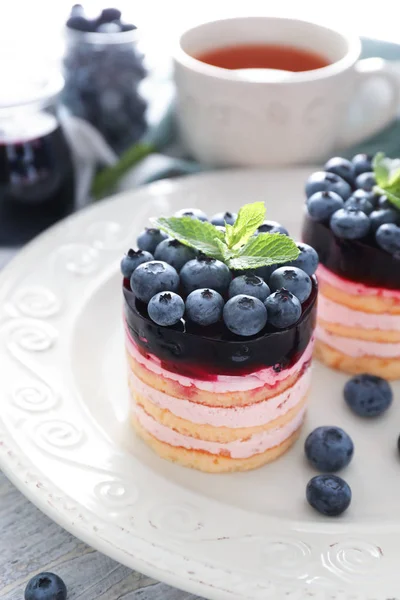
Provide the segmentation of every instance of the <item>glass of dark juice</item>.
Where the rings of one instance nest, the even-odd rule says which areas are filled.
[[[10,69],[7,95],[0,93],[0,248],[17,248],[24,244],[53,224],[73,211],[75,186],[73,164],[70,150],[59,122],[55,108],[58,95],[62,88],[62,79],[57,76],[50,79],[45,77],[36,78],[35,81],[22,86]]]

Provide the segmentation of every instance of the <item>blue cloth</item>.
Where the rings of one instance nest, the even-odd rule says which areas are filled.
[[[173,106],[170,106],[163,118],[148,133],[147,139],[155,144],[160,150],[160,154],[154,154],[144,159],[140,165],[136,167],[133,179],[135,185],[140,185],[161,179],[194,173],[206,169],[203,165],[188,159],[176,138],[176,131],[173,116]],[[392,158],[400,155],[400,118],[387,128],[372,138],[364,141],[358,146],[348,149],[341,154],[349,158],[358,152],[366,152],[373,155],[378,151],[383,151]],[[379,57],[389,60],[400,60],[400,45],[367,38],[362,38],[362,58]]]

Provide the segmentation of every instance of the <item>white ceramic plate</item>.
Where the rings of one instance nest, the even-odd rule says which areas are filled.
[[[400,596],[399,558],[400,510],[400,466],[395,444],[400,430],[399,385],[395,385],[397,402],[383,419],[367,422],[349,414],[341,398],[345,377],[316,364],[309,414],[302,439],[315,425],[340,424],[354,437],[355,459],[343,474],[353,489],[353,504],[340,519],[319,517],[305,502],[305,486],[313,472],[305,463],[301,441],[278,462],[251,473],[218,476],[198,473],[162,461],[134,436],[127,422],[128,401],[121,320],[120,259],[151,215],[168,214],[183,206],[198,206],[211,213],[224,209],[235,209],[247,201],[266,200],[269,218],[282,221],[294,233],[298,233],[303,204],[302,184],[309,170],[243,171],[203,174],[180,180],[160,182],[94,206],[54,227],[23,250],[0,275],[0,379],[1,383],[0,434],[1,468],[31,501],[58,523],[94,547],[129,566],[172,585],[211,599],[258,599],[385,600]]]

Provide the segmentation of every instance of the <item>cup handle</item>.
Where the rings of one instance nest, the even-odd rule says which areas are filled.
[[[362,87],[369,81],[373,79],[379,79],[385,82],[390,92],[389,98],[386,105],[377,110],[363,112],[371,112],[370,117],[366,114],[362,126],[358,127],[356,131],[352,130],[347,124],[347,131],[343,132],[338,141],[338,145],[344,147],[355,145],[376,134],[383,129],[393,121],[399,112],[400,98],[400,79],[394,70],[392,70],[389,62],[379,58],[369,58],[358,61],[355,66],[355,71],[358,90]]]

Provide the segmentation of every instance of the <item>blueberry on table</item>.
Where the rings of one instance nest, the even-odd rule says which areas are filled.
[[[180,241],[167,239],[161,242],[157,247],[154,254],[155,259],[167,262],[179,272],[186,263],[196,257],[196,251],[192,248],[178,242]]]
[[[355,177],[355,171],[354,164],[348,160],[344,158],[340,157],[333,157],[326,163],[324,167],[324,171],[333,173],[339,176],[349,184],[353,186]]]
[[[148,313],[152,321],[161,326],[171,326],[176,324],[183,317],[185,309],[185,304],[182,298],[178,294],[171,292],[159,292],[150,299],[148,306]]]
[[[307,275],[312,276],[315,272],[318,266],[319,260],[318,254],[315,249],[307,244],[303,243],[297,243],[297,247],[300,252],[298,257],[294,260],[287,263],[287,266],[297,267],[307,273]]]
[[[50,572],[44,572],[36,575],[30,579],[26,587],[24,596],[25,600],[66,600],[67,596],[67,590],[65,584],[61,578],[55,574]]]
[[[385,209],[381,209],[375,210],[369,215],[371,231],[376,232],[379,227],[384,224],[391,223],[398,223],[400,218],[399,212],[394,209],[387,208]]]
[[[227,265],[218,260],[202,255],[186,263],[183,267],[180,273],[182,285],[187,295],[196,289],[207,288],[213,289],[223,295],[227,292],[232,278],[231,273]]]
[[[377,231],[375,235],[377,243],[381,248],[391,254],[395,254],[400,252],[400,228],[395,224],[391,223],[387,223],[380,226]]]
[[[288,236],[289,234],[288,230],[278,222],[270,220],[266,220],[257,228],[257,233],[279,233]]]
[[[197,289],[190,293],[186,300],[186,314],[187,318],[201,326],[208,326],[217,323],[221,318],[224,305],[224,301],[221,295],[214,290],[206,288],[204,289]]]
[[[122,258],[120,265],[121,270],[123,277],[129,279],[134,271],[139,265],[149,261],[153,261],[153,255],[146,251],[140,250],[134,251],[136,250],[129,249],[128,253]]]
[[[353,377],[345,384],[344,391],[344,399],[351,410],[358,415],[362,417],[375,417],[384,413],[391,405],[393,398],[393,393],[390,384],[382,378],[374,375],[366,374],[361,374]]]
[[[352,192],[351,186],[343,179],[339,176],[337,174],[323,171],[319,171],[312,174],[308,179],[305,186],[305,190],[307,198],[318,192],[328,191],[329,192],[333,192],[339,195],[343,200],[347,200],[350,196]]]
[[[330,474],[322,474],[314,477],[308,482],[306,490],[306,497],[309,504],[318,512],[326,516],[339,516],[350,506],[352,495],[350,487],[343,479],[336,475]]]
[[[264,301],[270,294],[270,289],[263,279],[256,275],[252,274],[246,274],[234,278],[230,284],[228,293],[230,298],[242,294],[252,296]]]
[[[164,240],[168,237],[165,233],[156,228],[145,228],[145,230],[139,234],[137,240],[137,244],[140,249],[151,253],[154,255],[157,246]]]
[[[265,302],[269,323],[278,329],[284,329],[293,325],[298,321],[301,315],[302,311],[301,305],[299,299],[286,289],[282,289],[268,296]]]
[[[354,445],[349,435],[341,428],[334,426],[322,426],[313,430],[308,436],[305,442],[305,453],[308,460],[313,467],[322,472],[329,473],[339,471],[348,465],[353,457],[354,449]]]
[[[162,261],[149,261],[138,266],[133,273],[130,280],[131,289],[137,298],[144,303],[148,303],[153,296],[160,292],[166,291],[177,292],[179,285],[179,276],[176,270],[170,265]]]
[[[362,211],[355,208],[342,208],[335,212],[330,219],[330,228],[337,237],[354,240],[362,238],[366,236],[370,229],[370,221],[367,215]]]
[[[241,294],[229,299],[225,305],[223,311],[223,317],[225,324],[230,331],[239,336],[251,336],[260,332],[265,326],[267,322],[267,311],[263,303],[257,298]]]
[[[334,192],[330,191],[321,191],[313,194],[307,199],[306,204],[310,218],[318,222],[327,222],[332,214],[344,206],[344,202],[341,196]]]
[[[356,179],[355,183],[357,188],[360,188],[366,191],[372,191],[375,185],[376,185],[376,181],[375,176],[373,172],[364,172],[357,176]]]
[[[364,153],[356,154],[352,159],[352,163],[354,167],[355,177],[363,173],[372,171],[372,159],[373,157],[369,155]]]
[[[180,210],[176,212],[174,216],[177,217],[189,217],[193,219],[197,219],[203,221],[208,221],[208,217],[207,216],[202,210],[195,208],[186,208]]]
[[[275,270],[270,277],[269,282],[270,289],[274,292],[283,288],[287,290],[297,297],[300,302],[301,303],[305,302],[310,295],[312,288],[312,283],[310,278],[305,271],[296,267],[284,266]]]
[[[211,223],[216,226],[225,226],[225,224],[233,225],[237,218],[237,213],[233,213],[226,211],[228,212],[224,212],[216,213],[210,220]]]
[[[358,189],[352,195],[345,203],[345,208],[354,208],[363,212],[368,215],[373,211],[374,207],[371,201],[371,193],[360,189]]]

